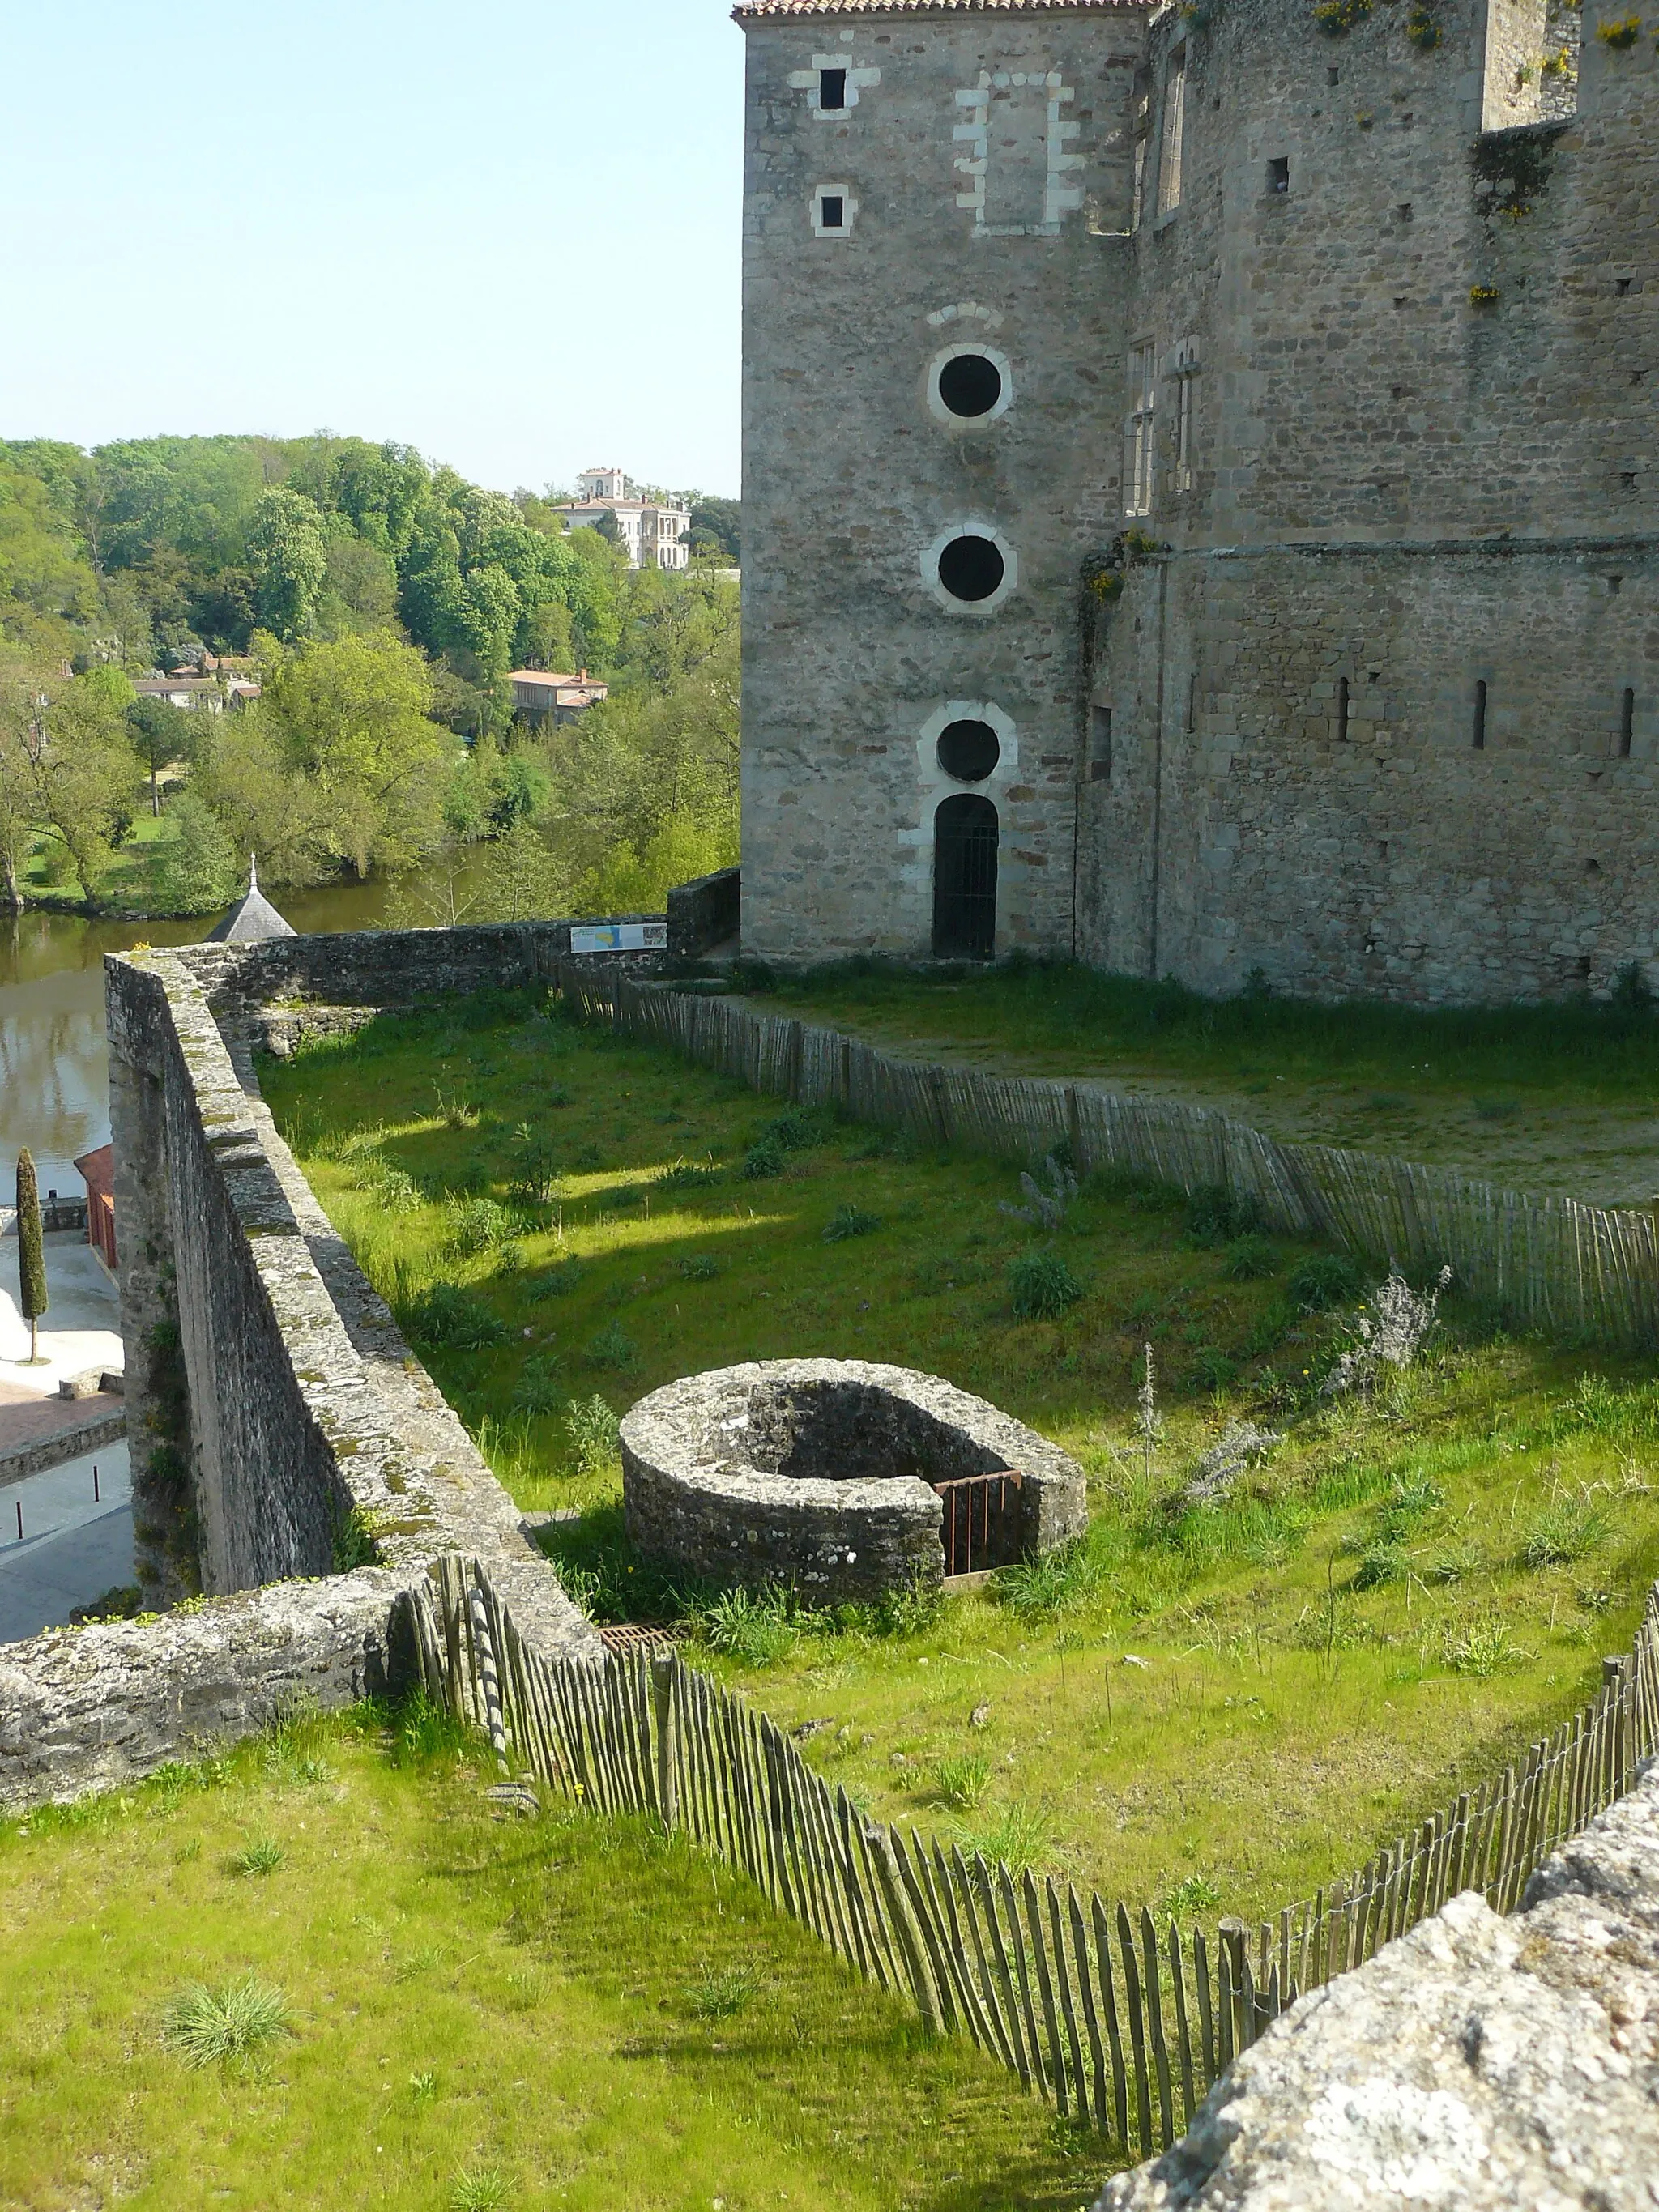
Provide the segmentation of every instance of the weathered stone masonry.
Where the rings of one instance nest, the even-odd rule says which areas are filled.
[[[1655,27],[1621,47],[1600,38],[1623,4],[1469,0],[1350,7],[1346,35],[1323,35],[1310,0],[1212,0],[1182,9],[1096,0],[837,7],[757,0],[741,9],[750,65],[745,243],[745,945],[778,957],[931,950],[933,814],[955,783],[933,757],[941,714],[975,712],[1012,737],[982,792],[999,815],[998,951],[1024,946],[1226,989],[1258,966],[1285,987],[1449,1000],[1601,989],[1632,958],[1659,980],[1651,805],[1659,732],[1659,529],[1653,380],[1659,372]],[[973,526],[1017,556],[1018,583],[988,610],[947,611],[927,581],[939,533]],[[1007,364],[1000,411],[964,424],[933,407],[939,355],[971,337]],[[844,114],[824,116],[794,80],[837,54],[880,72]],[[815,178],[833,173],[858,202],[849,236],[814,239],[806,212]],[[1106,563],[1106,597],[1085,602],[1084,579]],[[1131,528],[1148,542],[1126,562],[1113,546]]]
[[[0,1650],[0,1804],[81,1793],[256,1727],[295,1695],[332,1705],[410,1679],[403,1599],[443,1552],[479,1559],[527,1636],[551,1652],[600,1656],[597,1637],[520,1531],[520,1517],[319,1209],[260,1100],[244,1047],[250,1036],[361,1018],[377,1005],[412,1005],[436,993],[534,982],[569,951],[563,924],[306,940],[132,955],[107,963],[112,1123],[123,1233],[123,1315],[140,1567],[152,1603],[185,1602],[158,1621],[52,1633]],[[373,1561],[338,1574],[336,1564],[368,1552]]]

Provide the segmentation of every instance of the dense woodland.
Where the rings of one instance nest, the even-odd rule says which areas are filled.
[[[148,439],[91,450],[43,441],[0,443],[0,911],[51,896],[156,914],[206,912],[234,894],[250,851],[274,885],[425,870],[405,919],[486,918],[659,907],[666,884],[736,859],[738,732],[737,503],[694,495],[690,572],[629,571],[617,546],[598,530],[566,531],[552,509],[558,493],[488,491],[406,447],[321,434],[296,441],[237,436]],[[531,730],[514,720],[507,670],[587,668],[611,683],[611,699],[563,731]],[[261,695],[222,714],[185,711],[134,693],[133,677],[204,660],[242,658]]]

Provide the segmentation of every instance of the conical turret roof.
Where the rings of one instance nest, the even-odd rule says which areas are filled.
[[[258,890],[255,860],[251,855],[247,892],[221,924],[208,934],[205,943],[247,942],[295,935],[295,930]]]

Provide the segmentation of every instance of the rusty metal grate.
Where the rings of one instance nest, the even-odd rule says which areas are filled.
[[[621,1653],[667,1649],[684,1638],[689,1632],[686,1624],[647,1624],[630,1622],[600,1626],[598,1632],[606,1650]]]
[[[944,1504],[941,1533],[946,1578],[1012,1565],[1021,1557],[1023,1546],[1023,1474],[1015,1471],[1004,1471],[948,1480],[933,1485]]]

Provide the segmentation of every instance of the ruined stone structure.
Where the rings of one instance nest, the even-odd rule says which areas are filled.
[[[946,1571],[944,1484],[960,1510],[968,1571],[1050,1550],[1084,1532],[1088,1522],[1085,1477],[1074,1461],[1024,1425],[940,1378],[882,1364],[809,1358],[755,1362],[686,1377],[653,1391],[631,1408],[620,1426],[628,1532],[642,1553],[681,1574],[755,1588],[794,1585],[820,1604],[865,1599],[919,1584],[939,1586]],[[975,1486],[973,1479],[1012,1474],[1012,1482]],[[969,1499],[973,1488],[994,1490],[995,1498]]]
[[[744,945],[757,955],[1066,953],[1118,970],[1236,989],[1253,969],[1295,990],[1451,1001],[1601,989],[1632,959],[1659,980],[1651,830],[1659,728],[1657,21],[1613,0],[744,0],[747,52]]]

